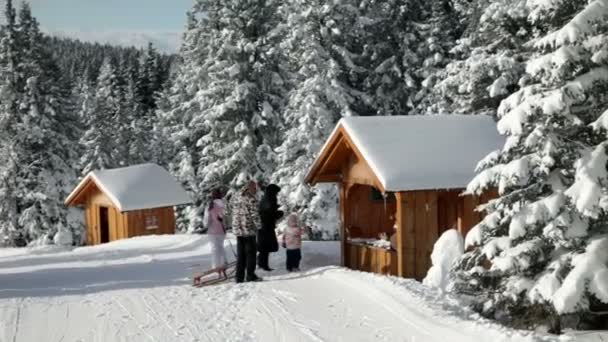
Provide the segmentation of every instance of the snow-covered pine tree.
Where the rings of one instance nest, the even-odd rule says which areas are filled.
[[[416,111],[425,114],[451,113],[460,114],[486,114],[495,115],[500,101],[518,89],[518,81],[524,73],[524,61],[529,52],[523,46],[532,33],[531,26],[527,21],[526,1],[493,0],[453,1],[451,7],[443,7],[440,0],[434,2],[432,14],[425,24],[427,38],[437,43],[429,46],[425,61],[417,73],[422,79],[421,90],[416,99],[417,106]],[[452,18],[464,18],[457,22],[447,19],[446,11],[453,12]],[[434,50],[442,57],[436,58]],[[448,28],[453,25],[453,29]]]
[[[4,12],[6,20],[0,31],[0,129],[4,134],[0,135],[0,245],[4,246],[21,245],[23,235],[18,224],[18,196],[19,166],[17,160],[18,156],[16,152],[17,147],[14,137],[17,133],[17,124],[19,119],[18,110],[18,91],[16,83],[17,73],[17,62],[19,58],[18,51],[16,47],[17,32],[16,13],[11,0],[6,0]]]
[[[498,110],[498,130],[508,136],[504,148],[491,154],[478,165],[479,172],[466,191],[475,194],[490,187],[497,187],[501,196],[486,206],[488,216],[467,235],[467,245],[471,247],[455,269],[455,291],[473,294],[474,307],[484,314],[514,325],[529,327],[549,323],[558,331],[557,317],[575,313],[573,317],[584,321],[595,304],[608,303],[605,277],[608,258],[605,253],[607,228],[602,195],[606,193],[606,156],[603,137],[598,137],[589,127],[590,122],[599,128],[604,120],[596,121],[608,104],[608,66],[606,62],[608,10],[608,1],[596,0],[588,3],[576,1],[547,2],[543,1],[527,1],[525,7],[528,24],[534,27],[537,37],[529,43],[535,47],[534,58],[527,63],[527,73],[520,81],[521,89],[502,102]]]
[[[65,91],[62,87],[61,75],[50,53],[43,44],[43,37],[27,3],[23,4],[19,12],[19,21],[15,21],[15,12],[10,1],[6,5],[7,24],[2,29],[2,55],[1,66],[3,71],[2,88],[7,100],[4,104],[2,116],[3,133],[1,158],[3,158],[2,183],[3,208],[0,212],[3,217],[3,242],[14,245],[36,242],[49,243],[59,227],[66,227],[70,236],[72,229],[81,230],[79,226],[69,226],[67,219],[67,210],[62,203],[68,188],[77,178],[73,166],[76,155],[74,140],[77,133],[72,126],[73,118],[66,112],[69,108]]]
[[[282,187],[281,202],[290,211],[297,210],[301,216],[301,220],[311,227],[319,238],[335,238],[335,230],[326,231],[334,224],[325,224],[329,221],[336,220],[337,200],[337,192],[335,186],[320,186],[312,188],[304,184],[304,178],[317,153],[341,116],[353,115],[350,105],[353,101],[350,89],[345,83],[346,78],[335,55],[339,55],[338,51],[331,51],[334,44],[332,37],[342,35],[341,30],[330,27],[336,23],[336,13],[345,13],[338,9],[338,4],[324,6],[322,1],[314,0],[290,1],[280,9],[287,20],[283,29],[288,33],[282,44],[290,63],[288,66],[292,72],[296,85],[289,95],[289,101],[284,114],[286,130],[283,134],[283,143],[278,149],[278,166],[272,178]]]
[[[94,90],[95,87],[93,86],[87,69],[77,80],[72,91],[72,96],[77,99],[75,101],[76,112],[80,122],[83,123],[87,122],[89,117],[92,115],[95,97]]]
[[[2,141],[3,145],[0,151],[0,159],[2,162],[0,169],[0,198],[2,201],[0,205],[0,247],[17,246],[24,246],[26,243],[23,232],[20,228],[18,221],[19,216],[18,209],[18,204],[19,196],[17,183],[19,180],[19,167],[17,161],[17,156],[14,150],[16,146],[8,143],[4,138]]]
[[[188,187],[197,198],[196,205],[200,209],[206,196],[214,186],[224,185],[233,190],[241,186],[246,177],[253,177],[267,181],[274,166],[274,148],[277,144],[278,136],[285,95],[289,85],[280,64],[280,50],[276,48],[280,41],[275,29],[280,20],[277,11],[279,2],[274,0],[252,2],[239,0],[222,1],[216,0],[198,0],[189,18],[189,28],[181,52],[183,63],[176,77],[176,84],[173,88],[172,115],[184,129],[174,134],[181,148],[178,164],[183,171],[178,174],[183,181],[193,182]],[[178,97],[181,101],[175,102]]]
[[[141,57],[139,63],[139,70],[137,82],[137,94],[141,103],[142,109],[145,114],[157,108],[156,100],[158,92],[162,90],[163,83],[162,74],[163,72],[159,55],[152,43],[149,43],[145,52]]]
[[[154,161],[154,156],[159,154],[154,150],[160,147],[158,141],[162,137],[155,129],[157,119],[156,112],[158,106],[157,102],[163,87],[163,69],[160,56],[152,44],[150,42],[147,49],[140,59],[136,81],[132,79],[127,81],[129,89],[127,95],[131,102],[131,115],[132,120],[131,125],[131,163],[140,163]]]
[[[211,0],[200,0],[197,7],[206,16],[201,16],[200,21],[208,36],[205,40],[208,54],[203,62],[207,78],[198,93],[201,101],[201,114],[193,118],[193,123],[201,122],[205,130],[204,135],[196,143],[196,148],[200,153],[200,190],[207,192],[213,187],[223,183],[233,189],[243,185],[246,177],[267,181],[274,166],[274,156],[273,149],[277,144],[286,89],[289,85],[280,64],[280,51],[277,47],[281,37],[276,35],[275,27],[279,24],[278,8],[279,2],[275,0],[258,1],[254,2],[238,0],[223,1]]]
[[[337,194],[334,186],[320,186],[311,189],[303,183],[303,178],[323,143],[340,117],[354,115],[407,115],[412,106],[412,99],[416,92],[416,83],[409,72],[418,61],[415,51],[416,44],[420,42],[413,24],[420,12],[420,2],[398,0],[386,2],[353,1],[329,2],[314,0],[294,0],[282,5],[282,12],[285,19],[282,29],[285,37],[281,46],[286,54],[294,88],[289,94],[288,106],[285,112],[285,128],[281,147],[277,150],[279,163],[273,177],[283,188],[281,195],[288,210],[298,210],[317,237],[334,238],[336,231],[325,231],[335,225]]]
[[[158,115],[159,123],[156,129],[159,135],[159,140],[168,142],[163,146],[162,154],[168,157],[166,161],[172,173],[176,175],[186,189],[192,194],[194,211],[189,207],[177,211],[177,227],[179,231],[194,230],[202,226],[203,211],[198,212],[198,208],[202,208],[207,199],[206,194],[198,189],[199,183],[198,178],[199,164],[198,151],[194,147],[205,131],[201,121],[193,121],[193,118],[201,114],[201,103],[197,93],[207,79],[201,62],[206,54],[205,27],[199,24],[197,16],[198,10],[196,6],[187,14],[186,30],[182,38],[182,43],[179,54],[180,60],[175,69],[171,84],[160,96]]]
[[[120,113],[121,106],[120,101],[119,86],[114,67],[108,57],[103,64],[97,82],[93,107],[91,112],[85,123],[86,131],[81,140],[84,150],[81,160],[81,166],[83,175],[93,170],[111,168],[118,166],[115,159],[116,153],[116,118]]]

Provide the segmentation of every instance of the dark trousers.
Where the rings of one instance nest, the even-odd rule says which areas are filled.
[[[288,271],[290,271],[294,269],[299,268],[299,266],[301,258],[301,249],[287,249],[286,252],[286,267]]]
[[[243,282],[245,279],[245,274],[248,281],[257,279],[255,272],[256,264],[256,236],[249,236],[243,237],[239,236],[237,239],[237,254],[236,277],[236,282]]]
[[[263,251],[265,252],[258,252],[258,261],[257,259],[258,265],[262,268],[269,268],[269,252]]]

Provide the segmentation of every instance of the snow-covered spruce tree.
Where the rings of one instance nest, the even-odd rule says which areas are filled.
[[[89,76],[89,72],[85,70],[85,74],[79,77],[76,82],[73,89],[73,94],[72,96],[76,98],[75,105],[76,103],[76,112],[80,122],[83,123],[87,121],[93,111],[94,99],[95,101],[94,87],[91,82]]]
[[[201,120],[206,130],[204,136],[196,142],[196,147],[200,152],[200,170],[197,174],[205,176],[200,180],[199,189],[205,192],[220,184],[225,184],[234,189],[241,186],[246,176],[267,181],[274,166],[274,156],[273,149],[277,144],[286,89],[289,85],[280,64],[281,56],[278,47],[281,38],[274,29],[279,24],[278,8],[279,2],[275,0],[255,1],[199,1],[200,10],[207,14],[201,18],[200,25],[204,25],[208,33],[208,54],[203,62],[208,78],[199,91],[202,113],[193,119],[193,123]]]
[[[530,53],[523,46],[532,33],[532,26],[527,20],[528,10],[525,5],[525,0],[512,1],[506,0],[476,0],[472,1],[453,1],[453,7],[448,8],[454,17],[463,18],[457,23],[446,21],[445,12],[435,8],[427,23],[431,30],[429,39],[437,42],[437,48],[428,47],[429,52],[437,51],[438,55],[429,55],[417,73],[423,79],[420,92],[416,100],[417,106],[416,111],[425,114],[451,113],[460,114],[486,114],[495,115],[500,101],[519,89],[518,82],[525,70],[524,61]],[[451,30],[441,23],[454,24],[455,28]],[[437,35],[443,39],[437,40]]]
[[[81,140],[84,150],[81,160],[82,173],[85,174],[96,169],[103,169],[116,167],[116,131],[115,122],[116,118],[120,113],[121,106],[120,101],[119,87],[114,68],[110,59],[106,59],[102,66],[95,91],[95,98],[92,110],[85,122],[86,130]]]
[[[337,200],[337,189],[333,186],[319,186],[312,188],[304,184],[304,178],[317,153],[341,116],[353,115],[350,105],[352,96],[350,89],[345,83],[345,77],[340,66],[340,61],[334,58],[339,53],[331,50],[333,45],[332,36],[342,35],[337,28],[327,27],[335,24],[336,7],[340,6],[334,3],[334,8],[325,7],[320,1],[290,1],[280,9],[287,19],[283,28],[287,34],[281,46],[288,56],[289,66],[297,86],[289,93],[289,101],[284,114],[286,130],[283,134],[282,145],[277,149],[278,157],[278,164],[273,176],[274,181],[282,187],[281,202],[290,211],[298,210],[301,220],[311,227],[317,238],[334,238],[335,230],[326,230],[334,225],[326,222],[336,218]]]
[[[359,93],[353,93],[355,102],[350,105],[360,115],[408,115],[413,108],[415,96],[419,86],[415,73],[423,59],[420,52],[421,47],[433,45],[423,41],[419,22],[426,16],[425,1],[413,0],[394,0],[381,2],[360,1],[342,2],[334,7],[335,24],[345,39],[340,46],[345,50],[343,69],[348,72],[348,84]],[[341,13],[349,14],[349,20],[342,24]],[[357,13],[352,9],[357,9]]]
[[[198,0],[190,17],[189,29],[182,50],[183,65],[177,75],[178,90],[186,93],[175,96],[184,100],[173,108],[178,109],[182,116],[179,120],[184,126],[184,131],[176,133],[182,147],[178,155],[179,163],[191,177],[194,184],[188,186],[197,198],[197,207],[201,210],[205,197],[213,187],[224,185],[233,190],[240,186],[246,177],[254,177],[260,180],[268,181],[274,166],[274,148],[277,144],[285,94],[289,85],[279,64],[282,59],[277,48],[280,38],[276,34],[275,28],[279,22],[277,11],[279,2],[274,0],[252,2],[239,0],[222,1],[216,0]]]
[[[151,42],[149,43],[147,49],[140,59],[139,64],[139,70],[137,82],[137,94],[141,103],[143,112],[147,113],[157,108],[156,100],[158,92],[162,90],[163,82],[161,74],[163,73],[161,66],[160,56]]]
[[[161,148],[158,141],[160,138],[159,133],[155,130],[155,126],[157,119],[157,102],[163,86],[163,72],[159,54],[150,42],[146,51],[142,56],[139,61],[137,80],[131,79],[127,80],[127,101],[130,105],[131,111],[130,115],[131,119],[131,137],[130,164],[154,161],[158,162],[154,156],[157,155],[156,149]]]
[[[479,173],[469,185],[467,191],[474,194],[491,187],[499,188],[500,197],[486,205],[487,217],[467,235],[467,244],[470,248],[454,270],[455,291],[473,295],[473,306],[484,314],[512,325],[528,327],[550,324],[555,331],[560,329],[558,317],[568,317],[576,320],[562,320],[562,324],[580,326],[579,321],[586,321],[594,305],[608,302],[605,273],[608,260],[605,252],[607,227],[602,193],[606,193],[606,156],[602,137],[598,137],[588,124],[595,122],[597,128],[604,122],[597,119],[608,106],[608,67],[606,63],[608,2],[603,0],[586,3],[575,1],[550,2],[530,1],[526,3],[527,19],[539,35],[529,43],[536,51],[534,58],[527,63],[527,73],[520,82],[522,88],[502,102],[498,110],[498,130],[508,136],[504,148],[489,155],[478,167]]]
[[[19,173],[20,169],[17,160],[17,155],[14,151],[17,147],[14,138],[17,133],[17,124],[19,119],[18,110],[19,93],[16,85],[17,73],[17,64],[19,57],[19,53],[16,47],[16,33],[17,27],[15,10],[12,4],[12,0],[6,0],[4,13],[6,19],[0,30],[0,129],[3,133],[0,138],[0,246],[12,246],[23,240],[21,231],[18,222],[18,209],[17,204],[19,196],[18,189]]]
[[[432,91],[438,77],[444,68],[446,64],[450,62],[451,58],[450,50],[454,47],[466,24],[465,20],[456,20],[461,16],[461,12],[454,8],[454,1],[440,0],[425,1],[420,17],[417,22],[417,32],[424,44],[415,44],[415,55],[421,60],[414,64],[415,70],[413,73],[419,90],[412,102],[413,102],[420,108],[431,110],[429,107],[434,106],[434,99],[427,94]]]
[[[32,15],[29,7],[25,2],[20,10],[17,23],[11,1],[6,3],[7,25],[3,27],[1,68],[3,72],[2,85],[3,93],[7,96],[1,121],[3,126],[2,142],[3,150],[0,155],[3,159],[2,182],[2,207],[3,225],[8,226],[9,235],[1,238],[5,243],[16,245],[23,243],[49,243],[60,227],[68,235],[82,228],[77,225],[71,226],[67,219],[68,211],[63,204],[68,189],[76,180],[74,161],[77,155],[74,142],[77,132],[71,123],[75,118],[65,111],[70,107],[67,102],[65,89],[61,88],[60,72],[51,55],[46,48],[36,20]],[[8,231],[3,228],[3,235]]]
[[[193,230],[202,227],[203,212],[197,210],[203,208],[207,198],[206,194],[198,189],[199,184],[198,179],[199,164],[198,151],[195,147],[197,142],[203,135],[206,130],[200,120],[192,120],[201,113],[201,103],[197,93],[207,79],[202,63],[207,48],[205,27],[199,24],[197,16],[201,14],[196,5],[192,10],[188,12],[186,30],[182,38],[182,43],[179,54],[180,60],[171,79],[171,85],[164,91],[160,97],[158,114],[159,122],[156,130],[159,135],[159,139],[167,142],[164,146],[162,153],[166,156],[170,171],[180,180],[186,190],[190,192],[193,199],[193,205],[177,211],[177,230],[182,231]]]
[[[281,48],[287,57],[287,63],[294,87],[288,95],[288,104],[284,114],[285,130],[282,135],[282,143],[278,150],[278,166],[272,177],[283,189],[281,196],[286,209],[300,212],[305,223],[311,227],[316,238],[334,238],[336,216],[337,194],[335,186],[319,186],[312,188],[304,184],[304,177],[324,142],[340,117],[355,115],[388,115],[407,114],[411,108],[416,83],[408,72],[418,59],[413,50],[419,39],[414,33],[412,21],[420,11],[420,4],[415,1],[392,1],[386,2],[352,1],[330,2],[315,0],[293,0],[285,3],[281,8],[284,19],[281,29],[284,33]]]

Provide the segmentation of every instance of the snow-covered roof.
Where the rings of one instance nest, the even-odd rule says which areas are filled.
[[[504,146],[504,139],[497,131],[495,122],[491,117],[483,115],[411,115],[409,116],[389,116],[349,117],[341,119],[313,165],[317,165],[333,136],[343,127],[347,134],[370,167],[386,191],[392,192],[414,190],[464,188],[473,177],[477,163],[489,153]]]
[[[70,203],[86,184],[93,181],[120,211],[129,211],[173,206],[191,203],[191,198],[169,172],[155,164],[149,163],[122,168],[92,171],[83,179],[67,198],[65,202]]]

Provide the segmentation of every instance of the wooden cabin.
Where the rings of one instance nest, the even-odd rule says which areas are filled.
[[[488,192],[479,197],[461,194],[473,176],[477,163],[489,153],[503,146],[504,140],[496,131],[495,122],[487,116],[437,115],[433,116],[394,116],[350,117],[341,119],[320,152],[305,180],[310,184],[325,183],[337,183],[340,189],[341,247],[342,265],[348,268],[421,280],[431,266],[430,255],[436,240],[447,229],[456,228],[464,235],[482,218],[475,208],[496,195]],[[392,249],[386,239],[394,234],[396,238],[396,246]]]
[[[123,168],[93,171],[86,175],[67,198],[64,203],[68,206],[80,206],[84,208],[86,231],[86,245],[94,245],[141,235],[171,234],[175,233],[175,223],[174,206],[191,203],[191,199],[182,187],[166,170],[155,164],[143,164]]]

